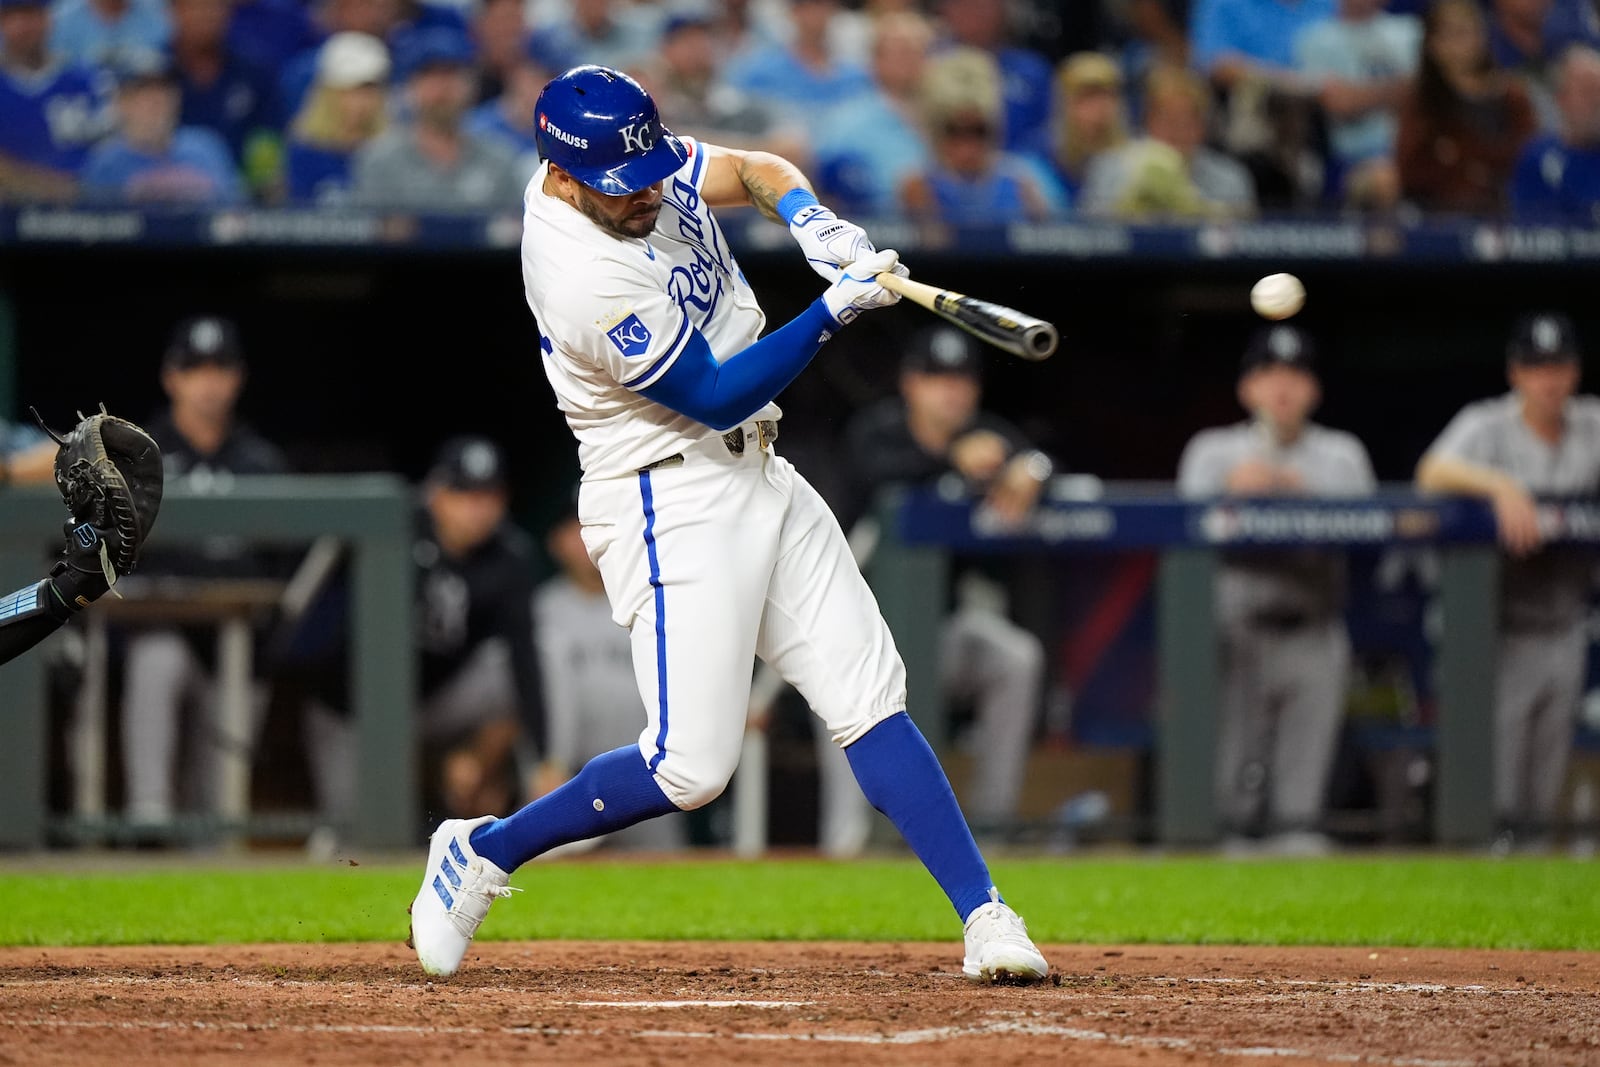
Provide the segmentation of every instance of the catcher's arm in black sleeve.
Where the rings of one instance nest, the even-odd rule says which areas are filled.
[[[65,437],[47,430],[60,446],[55,461],[55,481],[73,518],[64,525],[64,552],[46,578],[0,598],[0,663],[7,662],[38,644],[75,614],[106,593],[119,577],[131,572],[159,509],[164,482],[159,448],[146,432],[134,424],[102,412],[82,419]]]
[[[59,628],[74,615],[106,592],[110,586],[103,568],[101,549],[104,540],[99,530],[87,523],[76,525],[69,523],[66,530],[66,552],[47,577],[0,598],[0,663],[8,662],[37,644]]]

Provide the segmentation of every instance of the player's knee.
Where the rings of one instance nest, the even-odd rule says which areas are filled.
[[[668,768],[670,760],[663,763],[657,773],[667,783],[669,798],[682,810],[694,810],[710,803],[723,793],[732,776],[732,769],[685,770],[681,768]]]

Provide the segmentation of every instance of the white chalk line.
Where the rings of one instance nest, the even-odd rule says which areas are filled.
[[[735,999],[731,1000],[665,1000],[643,1001],[557,1001],[555,1006],[572,1007],[649,1009],[693,1007],[720,1008],[747,1007],[757,1008],[786,1009],[813,1006],[819,1002],[813,1001],[772,1001]]]
[[[1122,976],[1098,973],[1090,975],[1066,975],[1061,997],[1068,997],[1084,981],[1180,986],[1184,984],[1233,986],[1314,988],[1332,993],[1419,993],[1512,996],[1551,991],[1529,987],[1503,988],[1475,984],[1457,985],[1434,983],[1255,978],[1219,976]],[[245,988],[327,988],[339,985],[373,987],[369,977],[343,979],[335,977],[314,980],[281,978],[172,975],[67,975],[0,981],[0,986],[38,986],[50,984],[91,985],[141,985],[170,978],[211,983],[219,981]],[[525,986],[489,984],[461,985],[462,990],[528,992]],[[434,983],[421,976],[398,982],[398,988],[423,988]],[[1164,999],[1154,994],[1136,994],[1129,991],[1118,994],[1125,999]],[[957,973],[929,975],[969,984],[969,980]],[[768,973],[758,969],[739,973]],[[1116,990],[1105,988],[1106,994],[1117,994]]]
[[[798,1034],[654,1030],[640,1030],[624,1035],[632,1039],[677,1040],[729,1040],[771,1042],[809,1042],[896,1046],[919,1045],[965,1038],[1005,1035],[1048,1037],[1129,1047],[1206,1051],[1203,1046],[1187,1038],[1119,1035],[1097,1030],[1029,1022],[995,1021],[975,1025],[911,1030],[889,1033],[818,1032]],[[297,1034],[338,1034],[428,1036],[606,1036],[609,1030],[518,1026],[489,1028],[367,1024],[298,1024],[223,1022],[104,1021],[43,1019],[21,1020],[0,1020],[0,1027],[72,1030],[270,1032]],[[1382,1067],[1475,1067],[1474,1061],[1379,1057],[1368,1054],[1330,1053],[1271,1046],[1214,1049],[1214,1054],[1250,1058],[1304,1058],[1329,1062],[1370,1064]]]

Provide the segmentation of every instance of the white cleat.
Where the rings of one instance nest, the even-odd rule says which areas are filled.
[[[471,820],[446,820],[431,834],[428,861],[419,892],[409,909],[411,920],[407,945],[415,950],[425,973],[445,977],[456,973],[475,934],[494,899],[512,895],[508,874],[473,851],[468,838],[473,830],[495,819],[493,815]]]
[[[964,931],[965,951],[963,974],[968,980],[987,983],[1006,980],[1031,982],[1047,978],[1048,964],[1029,937],[1023,920],[1005,903],[994,901],[981,906],[968,917]]]

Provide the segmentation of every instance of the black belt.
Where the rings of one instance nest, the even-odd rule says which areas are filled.
[[[777,422],[773,420],[759,420],[755,424],[756,428],[755,433],[747,435],[743,427],[737,427],[723,434],[721,439],[731,456],[741,456],[745,453],[747,439],[758,439],[760,449],[765,450],[778,438]],[[639,468],[639,473],[681,465],[684,460],[683,453],[677,453]]]

